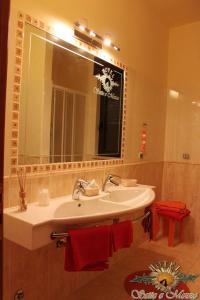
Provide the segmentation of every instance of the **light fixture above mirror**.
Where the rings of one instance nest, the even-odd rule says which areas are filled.
[[[102,49],[102,45],[113,48],[116,51],[120,51],[120,48],[117,46],[112,42],[110,34],[105,34],[105,36],[103,37],[95,32],[94,30],[88,28],[86,23],[87,23],[85,19],[84,20],[75,22],[74,34],[75,36],[76,37],[81,40],[88,44],[100,49]]]

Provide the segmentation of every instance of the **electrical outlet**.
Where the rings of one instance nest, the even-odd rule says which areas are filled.
[[[190,154],[188,153],[183,153],[182,157],[184,158],[182,159],[189,160],[190,160]]]
[[[143,152],[139,152],[139,154],[138,155],[140,160],[142,160],[144,157],[144,153]]]

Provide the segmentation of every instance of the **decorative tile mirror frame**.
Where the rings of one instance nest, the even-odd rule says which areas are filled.
[[[30,24],[51,34],[56,35],[54,29],[43,22],[26,14],[19,12],[17,21],[16,38],[15,64],[14,71],[13,95],[12,110],[12,122],[11,145],[11,175],[16,175],[18,168],[25,169],[28,174],[50,173],[61,172],[66,172],[67,170],[87,168],[100,167],[122,164],[124,157],[125,137],[126,115],[127,84],[127,67],[120,62],[112,58],[106,59],[109,62],[124,70],[124,79],[123,102],[122,128],[121,149],[121,157],[107,160],[101,160],[83,161],[77,162],[55,163],[42,164],[26,165],[18,165],[18,156],[19,134],[19,124],[20,102],[20,97],[22,77],[23,44],[24,42],[24,33],[25,23]],[[105,59],[99,52],[99,51],[81,41],[74,39],[73,45],[86,51],[93,55]]]

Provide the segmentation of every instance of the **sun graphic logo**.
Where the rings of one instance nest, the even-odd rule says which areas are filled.
[[[174,262],[169,262],[163,261],[165,262],[159,262],[156,264],[152,264],[148,267],[152,272],[150,273],[151,281],[152,285],[154,285],[156,289],[161,291],[163,292],[167,292],[171,290],[172,288],[176,288],[180,280],[181,274],[180,270],[180,266],[178,265]]]
[[[112,69],[110,68],[104,68],[103,70],[102,68],[102,73],[104,74],[100,75],[102,74],[97,74],[96,77],[101,83],[103,87],[104,90],[108,93],[110,93],[112,91],[113,87],[118,86],[120,85],[118,83],[114,81],[114,77],[115,75]]]
[[[174,262],[161,261],[150,265],[148,270],[138,271],[128,275],[124,282],[124,286],[128,294],[134,299],[138,300],[143,299],[147,299],[151,300],[160,299],[164,300],[169,299],[173,299],[177,300],[184,299],[190,299],[194,300],[198,298],[198,293],[192,293],[187,285],[188,282],[195,281],[200,275],[184,274],[181,270],[181,266]]]

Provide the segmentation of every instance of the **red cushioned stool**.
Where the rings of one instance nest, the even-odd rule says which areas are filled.
[[[184,235],[183,228],[183,222],[186,217],[190,215],[190,211],[187,209],[186,208],[184,213],[174,212],[167,210],[159,210],[158,213],[159,216],[162,216],[169,221],[168,232],[168,246],[173,248],[174,244],[175,230],[176,226],[176,222],[179,222],[179,239],[181,243],[183,240],[183,233]],[[163,232],[165,233],[167,232],[166,228],[166,224],[164,221],[163,226]]]

